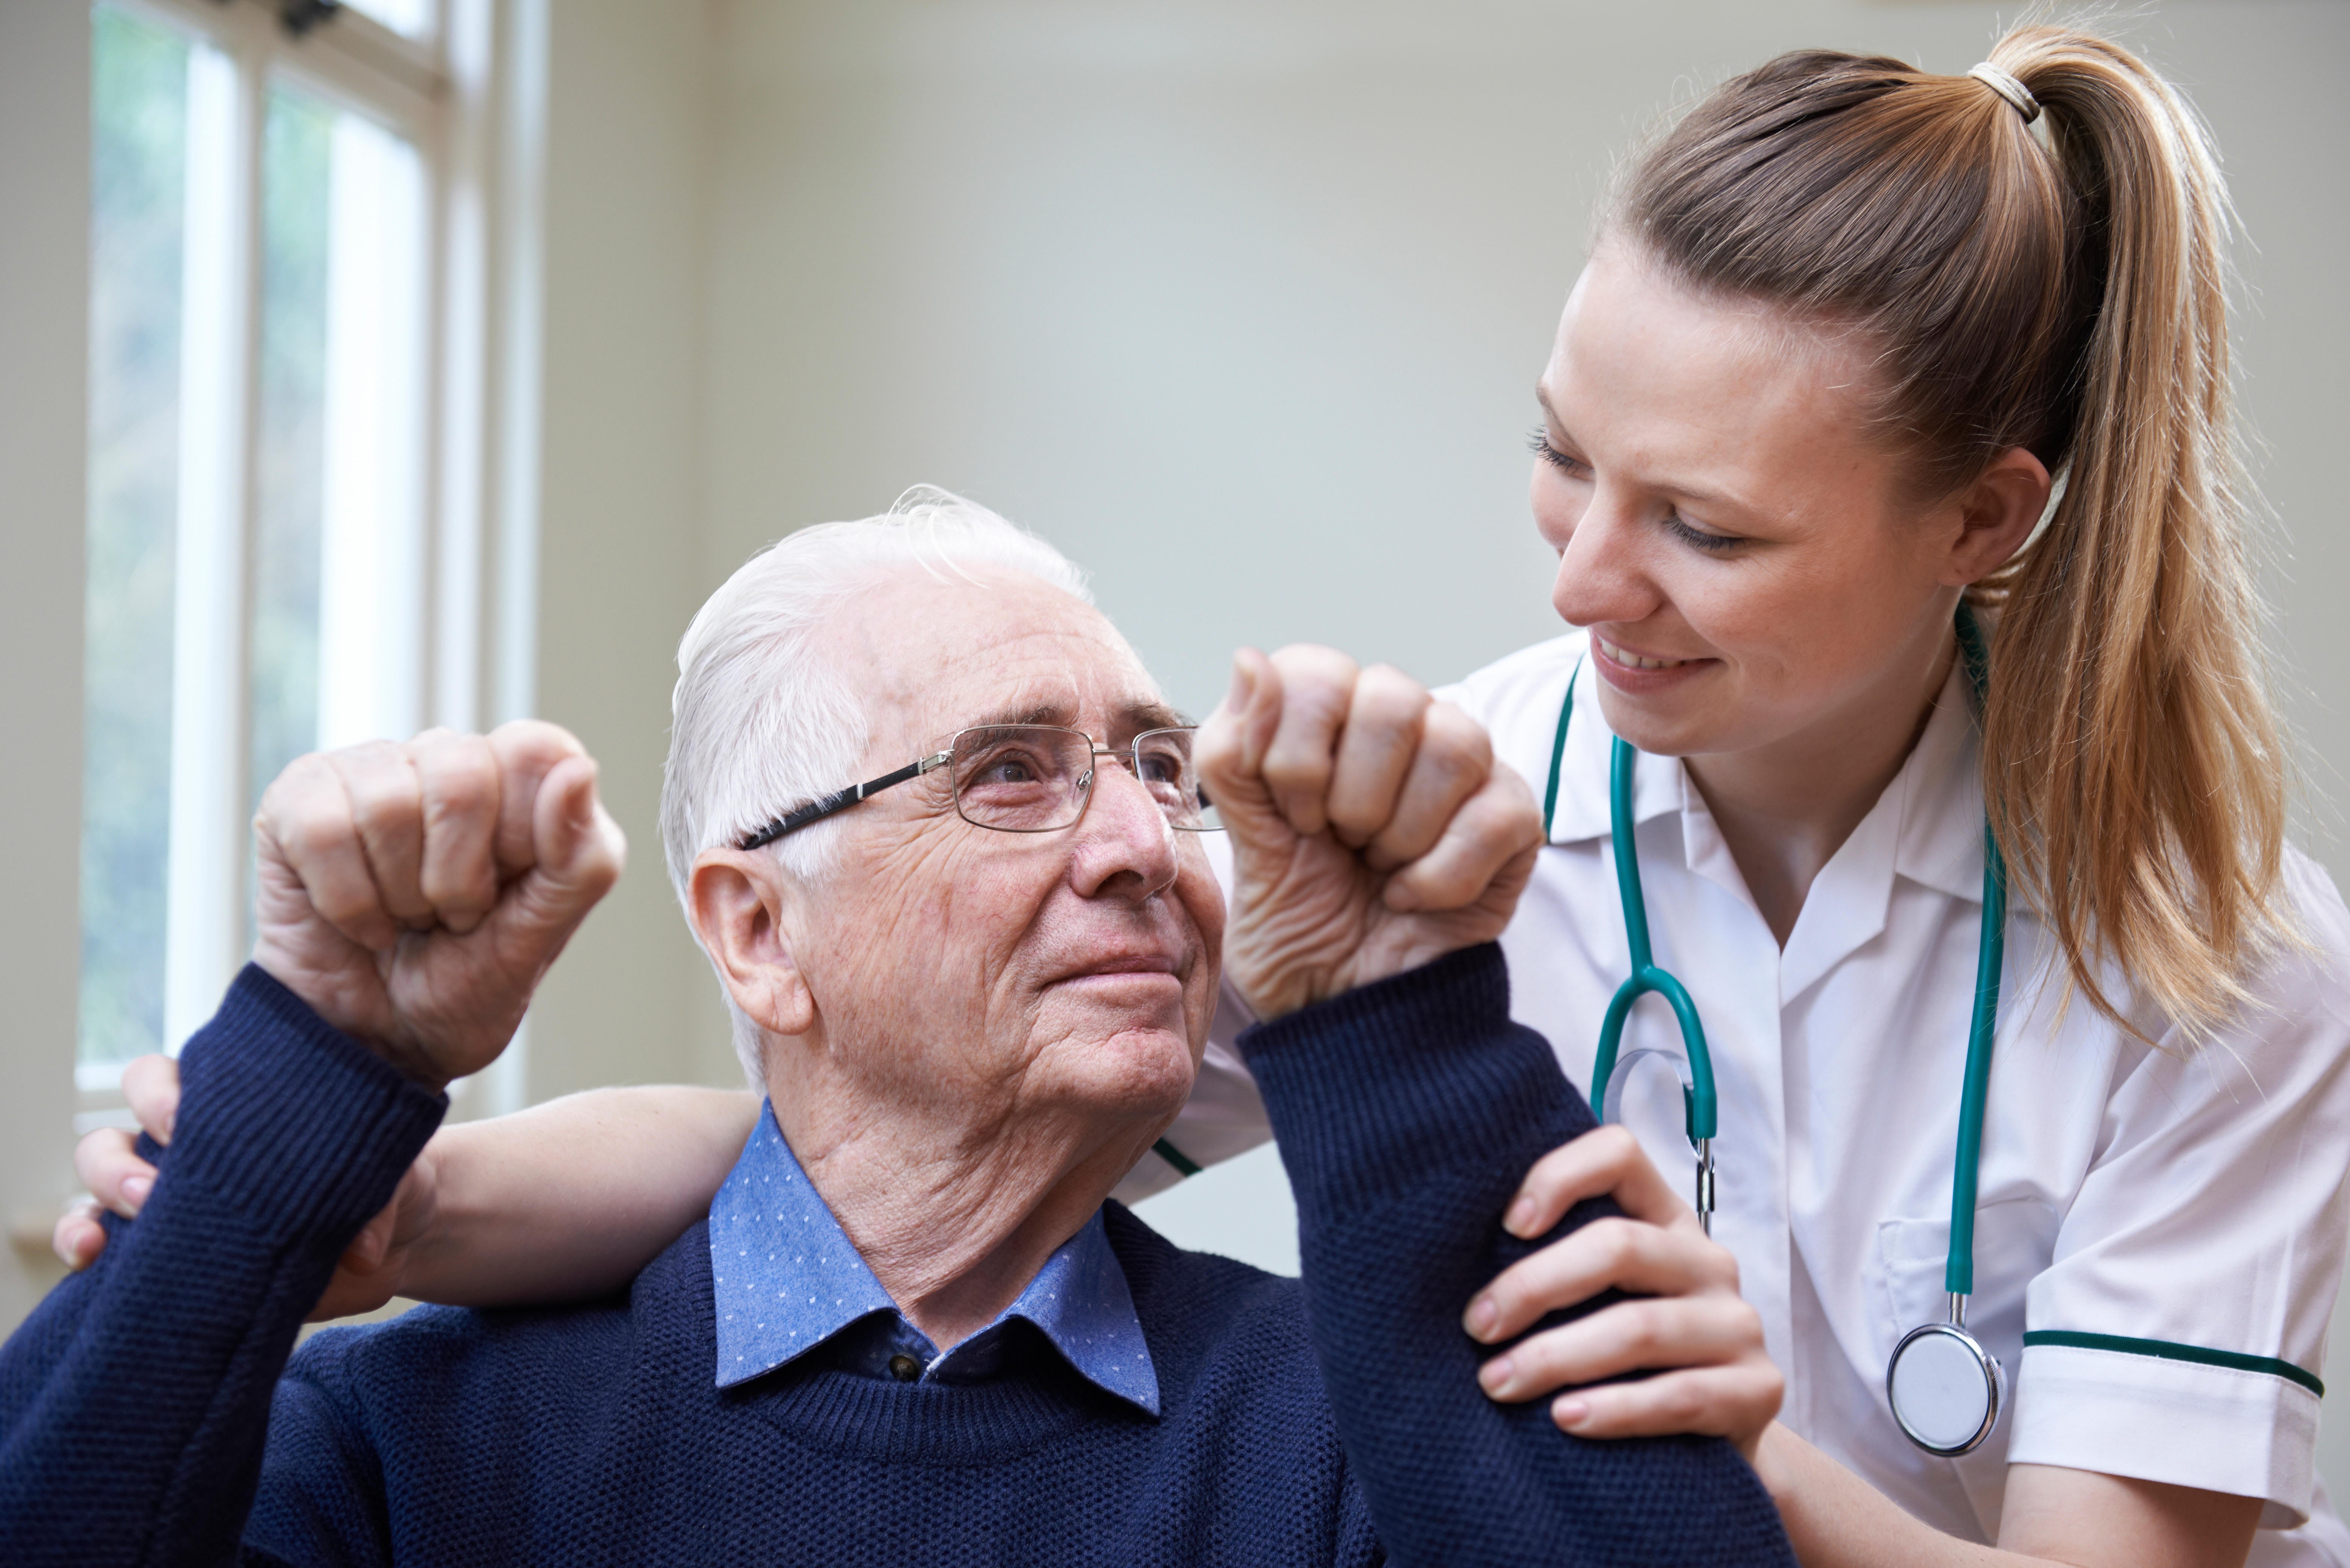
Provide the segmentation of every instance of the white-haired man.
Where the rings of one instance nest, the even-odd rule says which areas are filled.
[[[1459,1302],[1526,1245],[1492,1221],[1530,1158],[1589,1123],[1539,1041],[1511,1027],[1493,937],[1508,916],[1535,839],[1530,802],[1463,719],[1419,701],[1371,749],[1334,753],[1319,810],[1347,831],[1299,834],[1261,765],[1302,733],[1274,664],[1250,660],[1208,732],[1186,729],[1063,562],[998,519],[938,496],[899,516],[797,535],[721,588],[687,635],[664,815],[672,874],[771,1106],[703,1225],[639,1275],[626,1300],[525,1314],[440,1309],[316,1339],[286,1366],[295,1324],[440,1118],[444,1084],[493,1060],[567,936],[618,874],[620,850],[577,743],[546,725],[377,745],[296,763],[264,799],[256,961],[186,1056],[177,1130],[146,1212],[0,1351],[0,1554],[33,1562],[1229,1563],[1790,1562],[1770,1501],[1731,1448],[1707,1439],[1585,1445],[1476,1391]],[[1300,1193],[1305,1285],[1170,1248],[1106,1197],[1185,1102],[1217,999],[1220,952],[1268,1016],[1251,1050]],[[1201,848],[1203,773],[1236,847],[1232,920]]]

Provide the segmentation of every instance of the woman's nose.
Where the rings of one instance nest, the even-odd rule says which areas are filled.
[[[1624,498],[1610,495],[1604,487],[1593,495],[1563,546],[1552,596],[1553,606],[1562,618],[1577,627],[1606,623],[1632,623],[1648,618],[1662,599],[1647,570],[1645,542],[1638,517]]]

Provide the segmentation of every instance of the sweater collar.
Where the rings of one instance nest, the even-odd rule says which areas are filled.
[[[1124,1272],[1107,1241],[1100,1211],[1049,1257],[1022,1294],[989,1325],[942,1355],[901,1314],[806,1175],[767,1106],[764,1105],[757,1127],[709,1211],[709,1236],[716,1310],[716,1385],[727,1388],[782,1366],[864,1324],[844,1347],[877,1346],[922,1363],[920,1381],[949,1383],[986,1378],[1003,1364],[1006,1333],[1014,1319],[1033,1324],[1082,1377],[1155,1417],[1160,1408],[1158,1381]]]

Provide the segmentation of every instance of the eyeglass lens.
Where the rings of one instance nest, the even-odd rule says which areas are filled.
[[[1081,817],[1095,778],[1096,753],[1092,739],[1077,732],[1046,726],[989,726],[962,731],[955,737],[951,773],[959,814],[976,826],[1004,831],[1040,832],[1070,826]],[[1193,731],[1170,728],[1140,734],[1121,754],[1175,829],[1209,831],[1217,826],[1202,807],[1192,757]]]

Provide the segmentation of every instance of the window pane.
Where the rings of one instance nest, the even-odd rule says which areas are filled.
[[[93,111],[84,829],[81,850],[82,953],[78,1061],[97,1069],[161,1047],[172,718],[175,521],[189,44],[167,30],[101,6],[93,12]]]
[[[330,141],[336,112],[313,99],[282,88],[269,94],[264,132],[263,284],[256,520],[251,659],[251,786],[256,797],[286,763],[317,746],[317,622]]]
[[[265,134],[261,410],[252,659],[252,783],[256,794],[291,759],[314,748],[408,735],[421,722],[422,662],[421,412],[425,236],[423,170],[412,147],[373,123],[282,84],[270,92]]]
[[[412,37],[423,37],[431,29],[433,22],[434,0],[345,0],[350,6],[393,30]]]

